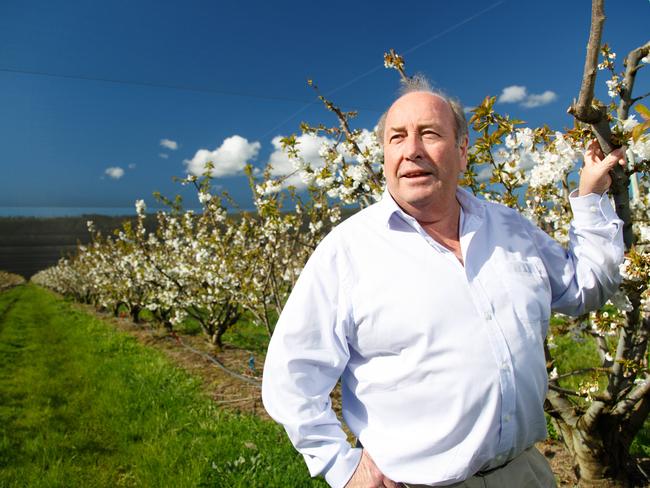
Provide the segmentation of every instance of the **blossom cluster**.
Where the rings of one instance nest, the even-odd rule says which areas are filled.
[[[159,211],[156,215],[156,231],[148,231],[146,227],[146,207],[142,199],[136,202],[137,219],[133,225],[129,221],[113,236],[102,236],[89,221],[92,243],[81,247],[73,258],[62,259],[56,266],[38,273],[32,280],[113,313],[128,313],[137,321],[145,308],[159,322],[170,329],[189,318],[198,322],[211,342],[220,346],[222,335],[246,313],[271,333],[277,316],[308,257],[323,236],[340,218],[340,210],[315,194],[306,204],[293,197],[294,212],[286,212],[278,196],[256,195],[257,214],[239,213],[229,215],[221,197],[210,193],[210,177],[206,174],[203,181],[188,177],[183,183],[196,185],[199,200],[204,208],[200,214],[175,208],[168,212]],[[259,186],[251,176],[251,186]]]
[[[22,276],[12,273],[7,272],[0,270],[0,291],[22,284],[26,281]]]

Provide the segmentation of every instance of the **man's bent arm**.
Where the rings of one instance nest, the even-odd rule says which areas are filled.
[[[351,477],[360,461],[362,450],[351,448],[331,405],[330,394],[349,360],[347,329],[350,325],[349,294],[345,288],[346,263],[338,255],[334,244],[336,237],[331,234],[320,245],[307,263],[282,312],[272,338],[265,361],[262,392],[265,408],[273,418],[284,426],[292,443],[304,457],[311,475],[323,474],[332,487],[343,487]]]
[[[623,259],[624,248],[622,233],[622,222],[617,216],[606,194],[600,195],[592,193],[584,196],[577,196],[577,192],[573,192],[570,198],[573,215],[569,236],[569,249],[565,250],[540,229],[529,223],[529,230],[546,267],[552,293],[552,308],[556,311],[571,315],[578,315],[587,311],[598,309],[610,297],[615,293],[620,282],[619,266]]]

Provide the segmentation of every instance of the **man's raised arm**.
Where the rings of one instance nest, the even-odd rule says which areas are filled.
[[[565,250],[546,234],[532,224],[528,223],[528,230],[532,237],[545,264],[552,293],[552,308],[556,311],[572,315],[577,315],[600,308],[608,298],[616,292],[620,281],[619,266],[623,258],[624,249],[622,231],[622,221],[618,218],[606,192],[611,182],[610,172],[616,164],[625,164],[624,149],[620,147],[605,158],[597,142],[593,140],[585,153],[578,191],[574,191],[570,197],[570,202],[573,214],[569,237],[569,249]]]

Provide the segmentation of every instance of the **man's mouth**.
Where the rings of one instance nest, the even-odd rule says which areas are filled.
[[[412,171],[402,174],[401,177],[408,178],[416,178],[420,177],[431,176],[432,174],[431,172],[418,170],[419,171]]]

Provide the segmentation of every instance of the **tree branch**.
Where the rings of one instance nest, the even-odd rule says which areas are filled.
[[[578,420],[574,405],[564,396],[561,393],[549,388],[546,397],[545,411],[550,415],[555,418],[561,419],[561,421],[574,428]]]
[[[607,354],[609,353],[609,349],[606,338],[600,334],[594,334],[597,346],[597,351],[600,359],[603,366],[610,366],[612,362],[607,360]]]
[[[641,100],[645,98],[650,96],[650,92],[646,93],[645,94],[638,97],[633,98],[631,101],[632,104],[636,103],[636,102]]]
[[[611,398],[617,398],[619,392],[620,392],[624,378],[624,362],[630,347],[629,343],[630,335],[628,332],[627,327],[630,321],[626,321],[626,326],[619,327],[619,336],[613,365],[612,366],[612,373],[610,376],[607,391]]]
[[[641,312],[641,295],[636,289],[633,293],[629,293],[628,296],[632,304],[632,310],[626,313],[628,327],[633,326],[635,342],[632,347],[630,358],[633,361],[640,364],[647,364],[647,355],[648,335],[650,331],[650,316],[642,317]]]
[[[624,399],[618,402],[612,410],[612,415],[624,415],[630,412],[638,401],[650,394],[650,377],[646,374],[643,382],[638,384]]]
[[[588,367],[590,368],[585,368],[573,371],[560,375],[555,379],[558,380],[563,379],[569,377],[588,373],[592,372],[611,373],[611,368],[607,367]]]
[[[581,416],[578,422],[579,428],[585,432],[592,432],[598,423],[598,419],[600,415],[605,409],[606,403],[600,400],[592,402],[585,413]]]
[[[650,41],[645,44],[631,51],[625,58],[624,65],[626,68],[620,95],[621,99],[617,112],[618,119],[622,121],[628,118],[631,106],[637,101],[650,94],[647,94],[637,98],[632,98],[633,89],[637,72],[639,68],[641,59],[650,53]]]
[[[568,110],[577,120],[590,125],[604,153],[608,154],[616,148],[611,140],[612,135],[607,116],[606,107],[594,100],[594,88],[603,27],[605,17],[604,13],[603,0],[592,0],[592,12],[590,32],[582,82],[577,103],[575,101]],[[626,249],[630,248],[634,241],[628,192],[629,178],[625,173],[624,169],[617,165],[611,173],[612,181],[610,191],[614,198],[617,213],[623,222],[623,232]]]
[[[596,124],[602,119],[605,114],[603,107],[596,107],[593,105],[595,81],[596,81],[598,58],[600,50],[603,25],[605,20],[603,0],[592,0],[592,9],[591,24],[586,57],[583,73],[583,77],[578,99],[577,104],[575,101],[567,111],[577,119],[585,123],[592,124]]]
[[[351,145],[352,152],[356,155],[362,155],[363,153],[357,143],[353,135],[346,116],[339,107],[338,107],[322,95],[320,95],[317,87],[312,84],[312,88],[317,92],[319,100],[321,100],[328,110],[332,111],[337,117],[339,121],[341,129],[345,134],[347,140]],[[371,181],[377,190],[383,188],[377,175],[368,161],[365,158],[362,165],[369,175]],[[403,71],[399,70],[401,75]]]
[[[568,389],[560,387],[552,383],[549,383],[548,388],[553,391],[560,393],[564,395],[574,396],[580,398],[587,398],[587,395]]]
[[[642,428],[647,418],[650,411],[650,396],[644,396],[640,401],[636,403],[628,415],[628,421],[627,425],[624,429],[629,439],[633,439],[641,428]]]

